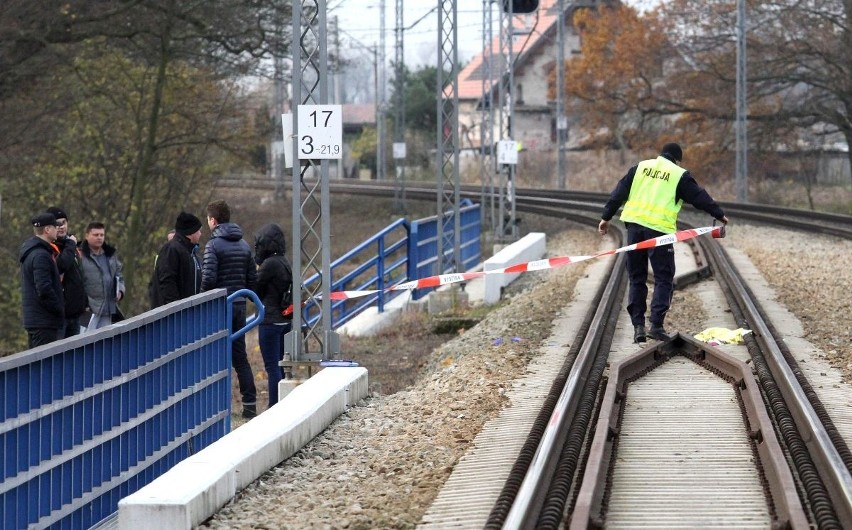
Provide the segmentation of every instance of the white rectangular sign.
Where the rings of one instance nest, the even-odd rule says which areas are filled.
[[[343,157],[342,133],[342,105],[298,105],[298,158],[303,160],[312,159],[339,159]]]
[[[518,162],[518,156],[517,143],[512,140],[499,140],[497,148],[497,159],[499,164],[505,164],[516,165]]]
[[[393,145],[393,159],[402,159],[406,158],[406,144],[403,142],[394,142]]]
[[[291,113],[282,114],[283,142],[283,150],[284,154],[285,168],[293,168],[293,162],[293,117]]]

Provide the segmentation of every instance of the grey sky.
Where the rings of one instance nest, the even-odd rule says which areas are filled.
[[[417,24],[404,32],[405,63],[411,68],[426,64],[436,64],[438,44],[437,13],[438,0],[404,0],[404,28]],[[340,22],[341,34],[341,44],[346,48],[372,47],[378,44],[380,29],[380,0],[327,0],[327,17],[337,16]],[[457,0],[458,59],[462,63],[466,62],[482,49],[482,0]],[[394,59],[395,0],[385,0],[385,53],[389,62]],[[656,3],[656,0],[626,0],[628,4],[642,7]],[[494,14],[492,23],[495,36],[498,28],[497,4],[493,4]]]

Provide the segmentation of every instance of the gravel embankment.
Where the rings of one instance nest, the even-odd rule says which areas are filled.
[[[205,524],[212,528],[411,528],[416,525],[483,424],[498,413],[505,399],[504,393],[550,334],[551,320],[570,298],[575,282],[584,274],[585,265],[577,264],[552,271],[527,274],[517,281],[508,300],[488,315],[479,325],[434,351],[430,363],[416,384],[391,396],[372,396],[344,415],[303,450],[256,481]],[[849,315],[852,311],[852,273],[847,263],[852,251],[852,243],[772,229],[741,226],[731,229],[723,244],[743,250],[778,292],[778,300],[801,319],[809,340],[822,349],[829,361],[844,373],[846,381],[852,381],[852,335]],[[547,240],[551,255],[583,255],[599,248],[600,240],[593,228],[571,228]],[[666,328],[699,332],[704,312],[696,296],[677,291]],[[493,345],[495,337],[504,339],[500,346]]]

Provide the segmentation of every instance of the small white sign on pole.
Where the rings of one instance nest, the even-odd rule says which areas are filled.
[[[283,138],[283,147],[285,168],[293,168],[293,117],[291,113],[285,113],[281,115],[282,120]]]
[[[342,134],[342,105],[298,105],[298,158],[303,160],[310,159],[341,159],[343,155]]]
[[[510,140],[499,140],[497,148],[497,157],[498,163],[503,164],[516,165],[518,162],[518,157],[517,142]]]
[[[406,158],[406,144],[403,142],[394,142],[393,145],[393,159],[402,159]]]

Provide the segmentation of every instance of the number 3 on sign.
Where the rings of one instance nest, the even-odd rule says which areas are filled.
[[[342,139],[342,113],[340,105],[299,105],[298,110],[298,143],[299,159],[341,159],[343,154]]]

